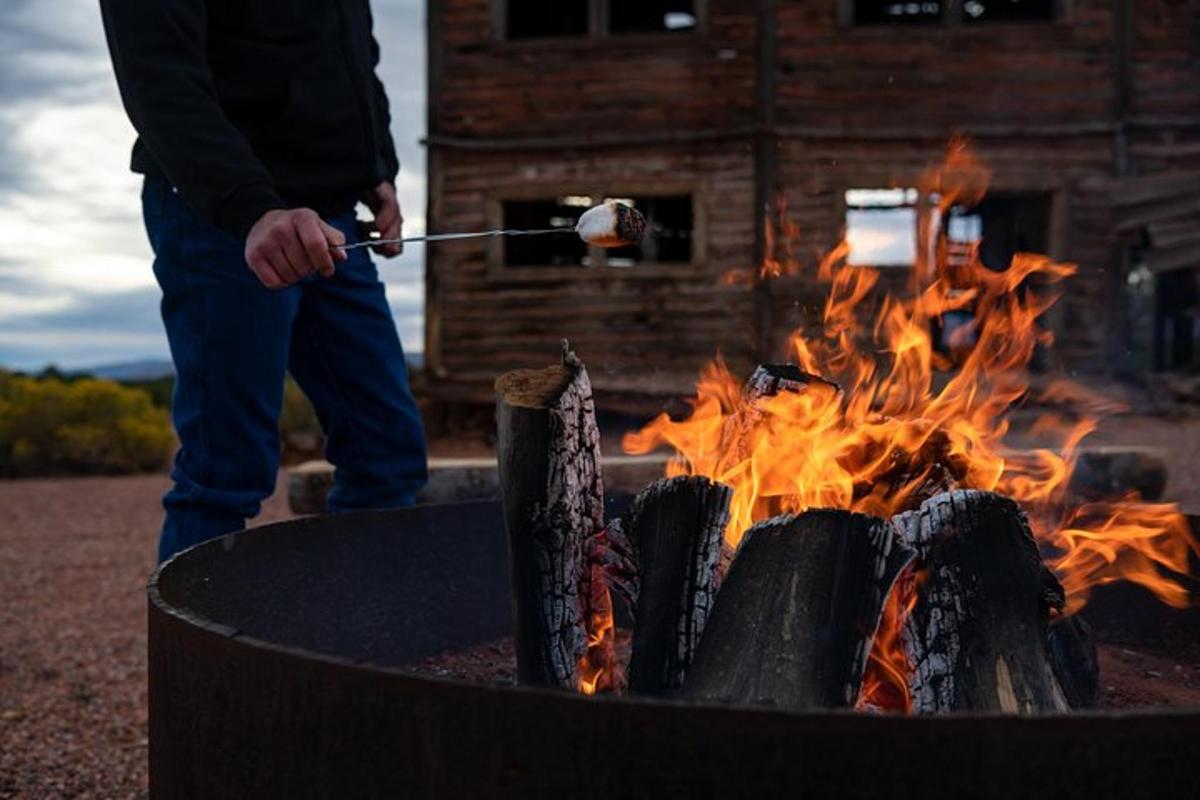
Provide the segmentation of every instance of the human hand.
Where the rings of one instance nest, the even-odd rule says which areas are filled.
[[[377,232],[381,239],[400,239],[402,235],[403,218],[394,185],[389,181],[383,181],[363,196],[362,200],[374,214],[373,230]],[[387,258],[395,257],[403,252],[403,243],[397,242],[372,246],[373,251]]]
[[[277,289],[292,285],[316,271],[327,277],[334,275],[334,262],[345,261],[348,256],[344,250],[331,248],[347,243],[344,234],[326,223],[311,208],[268,211],[257,221],[248,234],[245,249],[245,258],[250,269],[267,288]]]

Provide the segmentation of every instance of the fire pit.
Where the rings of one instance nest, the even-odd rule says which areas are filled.
[[[624,697],[596,697],[521,687],[490,686],[433,678],[406,667],[436,653],[465,649],[510,635],[512,628],[505,534],[500,505],[484,502],[300,520],[224,537],[183,553],[159,570],[150,585],[149,634],[152,796],[164,798],[261,797],[556,797],[561,798],[782,796],[923,798],[1040,796],[1070,798],[1196,796],[1200,783],[1194,765],[1200,757],[1200,709],[1039,716],[967,715],[909,717],[842,712],[804,713]],[[1197,612],[1168,609],[1134,586],[1102,587],[1084,613],[1104,639],[1136,645],[1198,640]],[[604,513],[621,512],[619,498]]]

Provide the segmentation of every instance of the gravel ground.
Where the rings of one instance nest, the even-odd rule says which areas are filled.
[[[169,483],[163,476],[0,482],[0,798],[135,798],[147,795],[145,581],[153,569],[161,511],[158,499]],[[281,492],[276,493],[257,522],[275,521],[289,515]]]

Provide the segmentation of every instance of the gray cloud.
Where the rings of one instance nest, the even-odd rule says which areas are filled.
[[[70,368],[106,361],[162,356],[167,351],[158,316],[158,293],[152,281],[135,182],[127,172],[127,147],[132,143],[111,72],[96,0],[1,0],[0,5],[0,230],[7,240],[41,243],[53,229],[54,247],[32,246],[0,255],[0,307],[21,309],[35,300],[54,310],[0,317],[0,363],[34,368],[51,361]],[[399,187],[409,231],[423,227],[425,155],[418,142],[424,134],[425,108],[424,4],[419,0],[373,0],[377,33],[383,52],[380,72],[392,102],[393,133],[405,175]],[[422,250],[413,248],[399,260],[380,263],[380,273],[391,287],[389,298],[407,349],[420,350],[423,321]]]

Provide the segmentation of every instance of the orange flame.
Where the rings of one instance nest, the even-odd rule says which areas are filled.
[[[1070,612],[1081,608],[1092,587],[1122,579],[1137,582],[1171,605],[1185,605],[1190,598],[1177,576],[1187,572],[1189,554],[1200,550],[1175,505],[1141,503],[1135,496],[1118,502],[1070,507],[1066,491],[1080,441],[1118,407],[1068,382],[1053,383],[1038,400],[1070,403],[1077,417],[1046,413],[1030,431],[1051,443],[1043,449],[1020,451],[1004,444],[1010,428],[1004,413],[1031,394],[1025,371],[1037,347],[1050,345],[1053,337],[1035,324],[1058,297],[1046,289],[1076,273],[1076,267],[1034,253],[1017,253],[1006,271],[992,271],[979,260],[976,245],[949,246],[940,222],[952,205],[976,205],[986,190],[989,173],[959,140],[951,143],[944,163],[928,169],[920,184],[925,202],[918,217],[917,254],[907,297],[874,297],[880,271],[846,264],[850,245],[843,240],[817,264],[816,279],[829,287],[817,335],[794,332],[789,341],[790,359],[809,373],[840,382],[841,392],[816,381],[801,390],[764,397],[749,396],[719,358],[702,371],[689,418],[677,422],[664,414],[622,440],[625,451],[639,455],[667,445],[676,451],[667,473],[703,475],[731,486],[733,494],[727,540],[735,546],[750,525],[772,515],[830,506],[884,516],[917,506],[924,499],[951,486],[998,491],[1020,501],[1039,540],[1055,554],[1050,562],[1068,591]],[[891,608],[880,631],[867,680],[869,701],[892,697],[889,708],[906,708],[903,655],[895,637],[904,604]],[[788,244],[780,245],[768,227],[771,252],[759,271],[766,278],[800,270]],[[933,330],[952,312],[966,320],[936,349]],[[785,239],[796,234],[796,226],[784,222]]]

